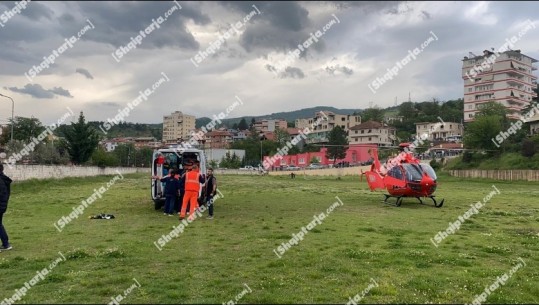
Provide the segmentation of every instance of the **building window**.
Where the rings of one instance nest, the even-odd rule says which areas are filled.
[[[371,137],[369,137],[368,140],[371,141]]]

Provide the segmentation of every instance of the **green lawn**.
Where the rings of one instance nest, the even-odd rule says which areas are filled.
[[[362,293],[374,280],[379,286],[370,289],[360,303],[471,303],[476,296],[519,263],[521,258],[526,264],[489,296],[486,303],[539,303],[539,189],[536,183],[463,180],[441,176],[437,197],[446,199],[443,208],[423,206],[408,198],[399,208],[381,204],[382,193],[372,193],[358,177],[298,177],[219,176],[219,188],[224,197],[215,203],[215,220],[198,219],[186,227],[184,232],[169,242],[159,251],[153,243],[180,223],[177,219],[155,211],[151,202],[148,175],[126,175],[84,211],[84,215],[68,223],[60,233],[53,224],[110,180],[112,176],[79,179],[32,181],[13,184],[10,204],[4,222],[14,249],[0,253],[0,300],[11,296],[41,270],[60,258],[59,251],[66,257],[16,303],[108,303],[131,286],[132,290],[121,303],[224,303],[243,295],[238,303],[347,303],[349,298]],[[461,225],[460,229],[435,247],[429,240],[491,192],[493,183],[500,191],[479,212]],[[274,250],[336,201],[336,195],[345,204],[336,208],[279,259]],[[88,216],[110,212],[117,217],[113,220],[90,220]]]

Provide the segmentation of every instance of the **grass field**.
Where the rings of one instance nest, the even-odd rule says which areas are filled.
[[[215,203],[215,220],[197,219],[158,251],[154,243],[180,223],[176,217],[168,217],[155,210],[149,196],[149,175],[125,175],[85,210],[83,215],[69,223],[59,232],[53,224],[110,180],[111,176],[88,178],[21,182],[13,185],[11,201],[4,222],[14,249],[0,253],[0,300],[10,297],[38,272],[64,256],[64,260],[33,284],[18,303],[108,303],[119,294],[126,297],[119,303],[225,303],[240,297],[237,303],[348,303],[349,298],[368,290],[360,303],[470,303],[499,277],[521,263],[520,268],[502,285],[488,296],[486,303],[539,303],[539,190],[537,183],[476,180],[465,181],[445,176],[441,176],[437,197],[445,198],[445,205],[439,209],[407,200],[399,208],[381,204],[382,193],[372,193],[358,177],[297,177],[294,181],[285,176],[218,176],[219,188],[224,197]],[[502,193],[494,196],[454,234],[449,235],[436,248],[430,240],[493,190],[493,183]],[[337,201],[336,196],[343,202],[307,233],[301,241],[278,258],[275,249]],[[113,220],[90,220],[87,216],[110,212],[117,217]],[[132,292],[124,294],[131,286]]]

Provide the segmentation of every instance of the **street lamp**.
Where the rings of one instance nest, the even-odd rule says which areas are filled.
[[[11,142],[13,142],[13,138],[14,124],[14,102],[12,98],[8,96],[6,96],[2,94],[0,94],[0,96],[5,97],[11,99],[12,103],[12,111],[11,134]]]

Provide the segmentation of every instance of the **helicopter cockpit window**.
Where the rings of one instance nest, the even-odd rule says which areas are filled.
[[[409,181],[421,181],[423,176],[422,171],[418,166],[419,165],[414,164],[404,163],[402,165],[406,173],[406,180]]]
[[[388,175],[394,178],[402,180],[403,179],[404,179],[401,168],[398,166],[394,166],[388,173]]]
[[[424,172],[427,173],[428,176],[434,180],[437,180],[437,178],[436,174],[434,170],[430,165],[426,164],[421,164],[421,166]]]

